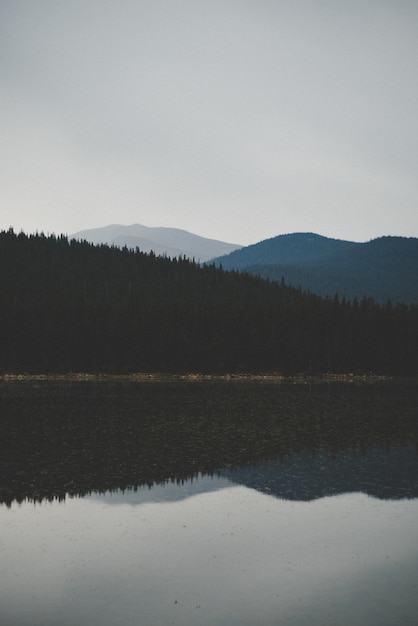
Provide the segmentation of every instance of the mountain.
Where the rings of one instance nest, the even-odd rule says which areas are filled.
[[[286,264],[306,262],[311,262],[323,257],[360,244],[352,242],[334,239],[311,233],[297,233],[293,234],[281,235],[241,248],[228,254],[226,258],[214,260],[221,261],[224,269],[242,269],[252,266],[259,265]]]
[[[232,252],[228,255],[215,259],[215,263],[226,269],[236,269],[276,281],[284,279],[286,283],[322,296],[334,297],[337,292],[341,299],[345,298],[349,300],[371,298],[380,303],[384,303],[390,300],[394,303],[401,302],[409,304],[418,303],[418,239],[402,237],[382,237],[363,243],[332,239],[311,233],[296,233],[275,237]]]
[[[16,234],[11,230],[0,233],[0,373],[124,372],[201,373],[249,372],[314,373],[374,372],[378,374],[415,375],[418,371],[418,306],[380,306],[366,299],[359,305],[303,293],[297,289],[243,273],[223,271],[214,264],[202,265],[182,257],[171,259],[124,248],[100,246],[56,236]]]
[[[158,255],[165,255],[172,258],[185,257],[201,262],[208,261],[215,257],[228,254],[242,246],[238,244],[228,243],[212,239],[205,238],[180,229],[159,227],[149,227],[139,224],[134,224],[129,226],[114,224],[99,228],[80,231],[71,235],[69,239],[85,240],[91,243],[114,245],[121,248],[125,246],[131,249],[139,248],[143,252],[153,252]]]

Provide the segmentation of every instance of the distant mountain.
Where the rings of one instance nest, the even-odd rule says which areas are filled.
[[[85,240],[94,244],[105,244],[134,249],[138,247],[142,252],[153,252],[158,255],[165,255],[172,258],[176,258],[185,256],[198,262],[208,261],[215,257],[227,254],[240,248],[239,244],[228,243],[212,239],[205,238],[180,229],[159,227],[148,227],[137,223],[129,226],[114,224],[104,227],[80,231],[70,235],[69,239]]]
[[[352,242],[334,239],[311,233],[296,233],[294,234],[280,235],[248,246],[232,252],[226,258],[218,259],[225,269],[241,269],[256,265],[286,264],[315,261],[328,255],[355,246],[362,245]]]
[[[276,281],[284,279],[286,283],[320,295],[332,297],[336,294],[349,300],[371,298],[380,303],[391,302],[418,303],[418,238],[382,237],[363,243],[332,239],[311,233],[296,233],[275,237],[232,252],[228,255],[215,259],[215,264],[222,264],[223,269],[238,269]]]

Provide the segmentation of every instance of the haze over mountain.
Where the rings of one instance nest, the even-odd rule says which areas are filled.
[[[383,303],[389,300],[393,302],[418,303],[418,239],[402,237],[382,237],[363,243],[328,238],[312,233],[294,233],[275,237],[234,251],[226,256],[215,259],[215,263],[226,269],[237,269],[279,282],[283,277],[286,283],[320,295],[333,297],[337,292],[340,298],[352,299],[372,298],[378,302]]]
[[[85,240],[94,244],[106,244],[121,247],[126,246],[131,249],[139,248],[143,252],[148,253],[152,251],[158,255],[165,255],[171,258],[185,257],[201,262],[208,261],[215,257],[227,254],[241,247],[239,244],[229,243],[202,237],[181,229],[158,227],[149,227],[139,224],[125,225],[114,224],[103,227],[85,230],[74,233],[69,237],[79,240]]]

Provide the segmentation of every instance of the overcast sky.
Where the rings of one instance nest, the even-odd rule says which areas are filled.
[[[283,233],[312,231],[327,236],[362,241],[386,234],[418,237],[418,1],[409,0],[0,0],[0,229],[68,233],[114,223],[183,228],[200,235],[245,245]]]

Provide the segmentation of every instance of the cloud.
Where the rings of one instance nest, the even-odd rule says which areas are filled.
[[[203,235],[249,243],[284,231],[308,230],[360,239],[379,234],[418,234],[418,218],[415,214],[417,193],[417,111],[418,90],[416,79],[418,8],[414,2],[319,3],[308,0],[293,2],[208,2],[187,0],[55,1],[30,2],[23,0],[1,5],[1,78],[7,114],[3,119],[5,138],[2,150],[3,161],[1,227],[13,219],[40,227],[72,231],[118,221],[182,227]],[[350,210],[353,218],[341,224],[340,215]]]

